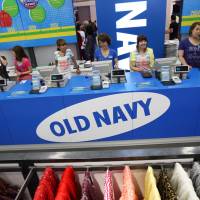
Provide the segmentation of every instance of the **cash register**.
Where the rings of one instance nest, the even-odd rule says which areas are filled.
[[[57,67],[55,65],[53,66],[45,66],[37,67],[36,69],[40,74],[42,79],[44,80],[46,86],[47,85],[49,87],[64,87],[67,83],[69,79],[68,78],[65,73],[60,73]]]
[[[58,71],[57,67],[55,67],[51,74],[51,79],[50,77],[51,81],[51,87],[65,87],[65,86],[69,80],[68,74],[64,73],[59,73],[59,69]]]
[[[14,81],[9,81],[8,79],[2,78],[0,75],[0,90],[1,92],[8,91],[9,91],[11,87],[12,87],[17,83]]]
[[[8,91],[11,87],[15,85],[16,83],[15,81],[11,81],[9,80],[9,76],[7,70],[6,71],[6,66],[2,65],[0,65],[0,91]]]
[[[111,71],[111,83],[123,83],[127,82],[126,77],[125,70],[121,69],[115,69]]]
[[[65,87],[65,86],[67,83],[69,79],[67,77],[66,78],[64,74],[51,74],[51,87]]]
[[[172,77],[172,79],[174,82],[174,83],[178,84],[182,82],[182,80],[188,78],[187,75],[189,71],[190,70],[188,65],[178,65],[174,67],[174,73]]]

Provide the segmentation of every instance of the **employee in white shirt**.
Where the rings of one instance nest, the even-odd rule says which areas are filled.
[[[79,74],[80,73],[79,66],[78,66],[74,57],[74,55],[71,49],[67,48],[67,45],[65,40],[63,39],[58,39],[56,43],[57,45],[57,51],[55,53],[55,61],[58,68],[59,73],[63,73],[68,74],[69,78],[71,77],[71,68],[70,68],[73,63],[74,65],[77,70],[76,72]]]

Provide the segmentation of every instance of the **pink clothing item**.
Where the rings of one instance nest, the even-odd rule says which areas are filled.
[[[112,200],[116,199],[114,197],[113,189],[112,176],[112,172],[109,170],[107,170],[104,182],[104,200]]]
[[[21,63],[16,60],[15,59],[15,63],[14,61],[16,67],[16,71],[20,72],[24,72],[29,71],[29,67],[31,67],[31,64],[28,58],[23,58]],[[25,75],[20,75],[18,79],[19,81],[24,80],[32,79],[30,78],[32,77],[31,74],[27,74]]]
[[[123,173],[123,184],[122,193],[120,199],[121,200],[138,200],[138,198],[136,194],[134,185],[133,183],[131,171],[129,167],[127,166],[125,166]]]

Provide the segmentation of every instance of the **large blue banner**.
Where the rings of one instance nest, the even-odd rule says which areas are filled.
[[[96,0],[97,14],[97,21],[99,32],[106,32],[111,36],[112,40],[112,47],[118,52],[119,64],[121,68],[129,68],[129,53],[135,49],[137,36],[142,34],[147,36],[149,41],[148,46],[154,49],[155,57],[163,57],[164,53],[164,41],[165,29],[166,7],[166,0],[148,0],[144,1],[140,0]]]
[[[72,0],[8,0],[4,0],[0,2],[0,49],[7,49],[11,48],[16,45],[19,45],[25,47],[30,47],[51,45],[55,45],[58,38],[63,38],[69,43],[76,43],[76,33],[75,28],[73,11]]]
[[[164,86],[157,80],[153,78],[147,81],[141,77],[140,73],[127,73],[127,83],[121,84],[113,84],[110,88],[101,90],[94,91],[90,89],[91,79],[83,76],[73,77],[65,88],[52,88],[43,94],[28,94],[32,87],[30,82],[19,84],[8,92],[0,93],[0,125],[1,145],[12,144],[33,144],[86,142],[93,141],[114,141],[152,139],[188,137],[200,136],[200,122],[199,118],[200,104],[200,96],[197,95],[200,89],[200,74],[197,69],[193,69],[189,79],[183,80],[182,84],[171,86]],[[86,89],[82,91],[73,90],[81,87]]]

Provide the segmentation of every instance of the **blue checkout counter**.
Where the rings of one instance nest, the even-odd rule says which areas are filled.
[[[64,88],[49,88],[45,94],[29,94],[31,87],[31,81],[14,86],[10,91],[6,92],[0,93],[0,135],[1,133],[0,145],[46,144],[83,142],[116,141],[130,141],[149,139],[192,137],[200,135],[200,119],[199,115],[200,111],[200,71],[197,69],[193,69],[189,74],[189,79],[185,80],[179,85],[163,86],[156,78],[144,78],[138,73],[126,73],[127,83],[117,84],[111,84],[109,89],[95,90],[90,90],[91,81],[91,77],[79,76],[73,77]]]

